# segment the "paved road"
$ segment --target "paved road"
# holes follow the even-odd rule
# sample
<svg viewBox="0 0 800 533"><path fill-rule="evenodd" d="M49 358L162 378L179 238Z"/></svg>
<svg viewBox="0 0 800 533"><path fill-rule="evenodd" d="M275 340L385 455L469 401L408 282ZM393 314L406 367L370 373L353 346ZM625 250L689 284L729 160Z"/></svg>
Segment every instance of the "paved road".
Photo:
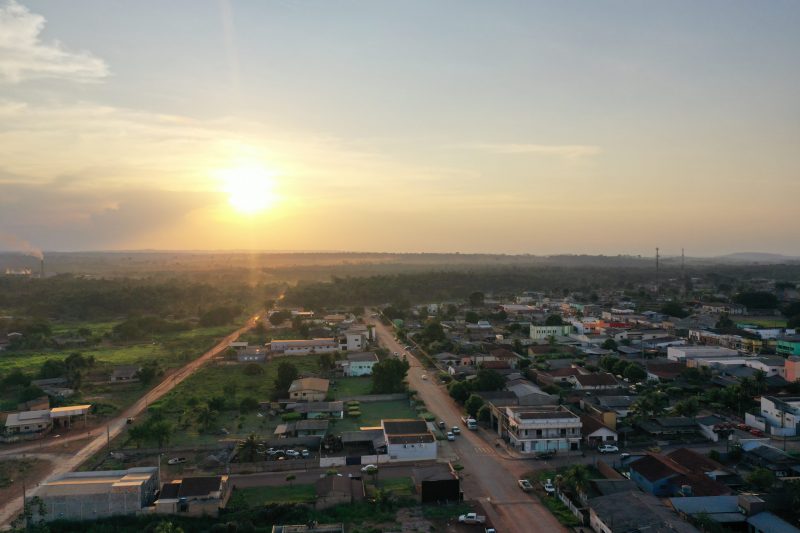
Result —
<svg viewBox="0 0 800 533"><path fill-rule="evenodd" d="M229 344L242 334L255 326L260 316L256 315L250 318L244 326L224 338L216 345L201 356L169 375L165 379L117 417L111 420L104 426L93 430L96 436L70 458L54 463L52 469L48 474L46 479L50 479L68 472L72 471L104 447L110 439L114 438L122 432L125 427L128 418L135 417L142 413L148 406L170 391L215 356L227 348ZM22 497L20 496L9 502L0 509L0 525L5 525L22 510ZM38 490L38 486L26 492L29 497L37 495ZM6 455L14 455L25 451L20 448L16 448ZM33 444L31 449L38 449L39 444ZM79 438L85 438L84 434Z"/></svg>
<svg viewBox="0 0 800 533"><path fill-rule="evenodd" d="M481 501L497 531L526 533L539 532L546 533L567 531L543 505L533 496L522 492L516 482L524 472L531 471L531 464L526 460L513 460L490 444L476 432L467 430L460 421L461 409L452 399L443 387L436 384L434 377L413 355L407 354L407 360L411 366L408 376L410 387L418 392L429 410L449 426L458 425L462 428L461 436L451 443L447 443L459 457L458 462L464 466L462 487L466 498ZM407 353L395 339L392 331L377 320L370 320L375 324L379 342L391 352ZM429 377L424 380L420 377L424 375Z"/></svg>

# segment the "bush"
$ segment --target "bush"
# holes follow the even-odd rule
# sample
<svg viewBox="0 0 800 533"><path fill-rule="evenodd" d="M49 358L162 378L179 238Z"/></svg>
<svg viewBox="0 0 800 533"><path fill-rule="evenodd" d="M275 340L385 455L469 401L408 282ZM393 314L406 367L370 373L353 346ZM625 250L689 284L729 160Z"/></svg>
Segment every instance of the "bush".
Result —
<svg viewBox="0 0 800 533"><path fill-rule="evenodd" d="M355 410L351 411L348 411L347 416L350 417L357 418L361 416L361 411L359 410Z"/></svg>
<svg viewBox="0 0 800 533"><path fill-rule="evenodd" d="M286 422L291 421L296 421L301 419L301 414L296 412L289 412L291 413L286 413L281 416L282 420Z"/></svg>
<svg viewBox="0 0 800 533"><path fill-rule="evenodd" d="M240 403L239 410L244 413L254 411L259 408L259 404L258 400L252 397L244 397Z"/></svg>

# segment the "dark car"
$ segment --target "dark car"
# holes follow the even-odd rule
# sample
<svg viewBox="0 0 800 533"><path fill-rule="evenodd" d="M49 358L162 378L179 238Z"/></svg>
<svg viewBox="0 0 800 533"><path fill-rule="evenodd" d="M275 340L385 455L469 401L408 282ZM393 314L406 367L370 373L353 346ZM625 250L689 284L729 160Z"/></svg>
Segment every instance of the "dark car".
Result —
<svg viewBox="0 0 800 533"><path fill-rule="evenodd" d="M535 455L535 459L540 460L548 460L553 458L555 454L552 452L540 452Z"/></svg>

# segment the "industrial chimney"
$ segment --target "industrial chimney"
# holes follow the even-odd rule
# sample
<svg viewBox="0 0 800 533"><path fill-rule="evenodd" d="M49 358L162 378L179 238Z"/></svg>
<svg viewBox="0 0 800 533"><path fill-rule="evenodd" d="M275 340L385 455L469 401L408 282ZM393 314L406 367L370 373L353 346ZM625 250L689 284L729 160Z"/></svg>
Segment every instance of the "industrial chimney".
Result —
<svg viewBox="0 0 800 533"><path fill-rule="evenodd" d="M44 260L43 257L40 261L40 277L43 279L45 277L44 264Z"/></svg>

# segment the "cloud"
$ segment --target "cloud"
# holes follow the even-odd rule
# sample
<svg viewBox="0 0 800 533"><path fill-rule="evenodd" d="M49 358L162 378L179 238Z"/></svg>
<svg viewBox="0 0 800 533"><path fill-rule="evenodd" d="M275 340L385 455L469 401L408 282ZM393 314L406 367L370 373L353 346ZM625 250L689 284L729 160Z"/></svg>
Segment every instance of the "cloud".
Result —
<svg viewBox="0 0 800 533"><path fill-rule="evenodd" d="M556 145L536 144L514 143L496 144L492 143L480 143L476 144L468 145L469 148L480 150L490 153L497 154L520 154L547 155L567 158L571 159L598 155L603 152L600 147L592 145Z"/></svg>
<svg viewBox="0 0 800 533"><path fill-rule="evenodd" d="M108 76L108 68L104 61L85 51L69 51L58 41L45 42L41 40L41 34L46 22L43 16L32 12L14 0L10 0L0 7L0 83L18 83L29 79L58 78L81 82L96 81Z"/></svg>

